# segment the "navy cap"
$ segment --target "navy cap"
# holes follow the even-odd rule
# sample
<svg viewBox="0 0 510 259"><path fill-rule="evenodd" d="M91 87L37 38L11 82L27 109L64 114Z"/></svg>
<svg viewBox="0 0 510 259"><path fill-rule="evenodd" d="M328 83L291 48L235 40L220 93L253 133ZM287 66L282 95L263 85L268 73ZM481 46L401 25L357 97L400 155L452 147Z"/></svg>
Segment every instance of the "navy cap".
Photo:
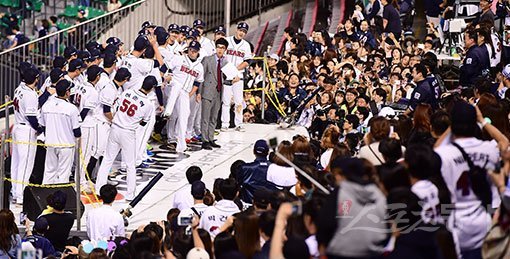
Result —
<svg viewBox="0 0 510 259"><path fill-rule="evenodd" d="M150 75L146 77L145 78L143 82L142 87L145 90L150 90L157 86L158 84L157 80L154 76Z"/></svg>
<svg viewBox="0 0 510 259"><path fill-rule="evenodd" d="M206 187L204 183L201 181L199 180L192 183L191 193L194 198L203 199L204 196L206 191Z"/></svg>
<svg viewBox="0 0 510 259"><path fill-rule="evenodd" d="M226 30L224 26L221 25L217 27L214 31L215 34L220 33L220 34L224 34L224 35L226 34Z"/></svg>
<svg viewBox="0 0 510 259"><path fill-rule="evenodd" d="M257 154L263 155L267 155L269 151L269 146L266 140L260 139L255 142L254 148L254 152Z"/></svg>
<svg viewBox="0 0 510 259"><path fill-rule="evenodd" d="M33 229L39 233L43 233L48 230L49 225L47 219L44 217L40 217L35 220Z"/></svg>
<svg viewBox="0 0 510 259"><path fill-rule="evenodd" d="M89 60L91 56L91 55L89 51L78 51L78 59L80 59L84 61L89 61Z"/></svg>
<svg viewBox="0 0 510 259"><path fill-rule="evenodd" d="M155 25L151 22L149 21L145 21L142 25L141 27L143 28L141 29L150 28L152 27L153 28L157 26Z"/></svg>
<svg viewBox="0 0 510 259"><path fill-rule="evenodd" d="M63 71L62 70L58 68L55 68L50 71L50 79L52 84L54 84L58 82L63 76L67 74L67 72Z"/></svg>
<svg viewBox="0 0 510 259"><path fill-rule="evenodd" d="M159 34L163 32L167 32L167 31L164 27L160 26L156 26L158 27L155 27L154 32L155 35Z"/></svg>
<svg viewBox="0 0 510 259"><path fill-rule="evenodd" d="M109 44L105 47L104 54L107 54L108 53L116 55L119 50L119 47L115 45Z"/></svg>
<svg viewBox="0 0 510 259"><path fill-rule="evenodd" d="M112 45L119 46L123 44L123 43L119 38L115 37L111 37L107 39L106 43L110 45Z"/></svg>
<svg viewBox="0 0 510 259"><path fill-rule="evenodd" d="M200 19L198 19L194 21L193 24L193 28L204 28L206 26L205 22Z"/></svg>
<svg viewBox="0 0 510 259"><path fill-rule="evenodd" d="M180 33L186 34L186 36L191 28L190 27L186 25L182 25L179 29Z"/></svg>
<svg viewBox="0 0 510 259"><path fill-rule="evenodd" d="M134 50L139 51L141 51L145 49L150 46L150 43L147 37L145 36L138 36L135 41L134 46Z"/></svg>
<svg viewBox="0 0 510 259"><path fill-rule="evenodd" d="M67 60L68 59L72 56L75 55L79 54L78 53L77 49L74 46L70 45L72 46L67 46L64 50L64 56Z"/></svg>
<svg viewBox="0 0 510 259"><path fill-rule="evenodd" d="M58 82L55 87L57 92L60 93L64 93L71 88L71 82L70 82L67 80L62 80ZM53 202L55 202L55 193L53 197Z"/></svg>
<svg viewBox="0 0 510 259"><path fill-rule="evenodd" d="M90 83L90 81L94 81L103 71L104 70L100 67L96 65L91 65L87 70L87 79Z"/></svg>
<svg viewBox="0 0 510 259"><path fill-rule="evenodd" d="M188 38L198 39L196 38L200 36L200 35L199 31L195 29L192 29L188 32L187 37Z"/></svg>
<svg viewBox="0 0 510 259"><path fill-rule="evenodd" d="M249 29L249 25L245 22L240 22L239 24L238 22L237 29L244 30L247 32Z"/></svg>
<svg viewBox="0 0 510 259"><path fill-rule="evenodd" d="M163 32L162 32L158 34L156 34L157 41L159 45L161 45L165 44L168 38L169 38L169 34L165 31Z"/></svg>
<svg viewBox="0 0 510 259"><path fill-rule="evenodd" d="M114 80L115 80L120 82L125 80L131 78L131 74L129 70L127 68L123 67L122 67L118 69L115 75Z"/></svg>
<svg viewBox="0 0 510 259"><path fill-rule="evenodd" d="M20 63L17 68L21 75L22 77L23 75L27 69L34 67L31 63L23 61L21 62Z"/></svg>
<svg viewBox="0 0 510 259"><path fill-rule="evenodd" d="M90 42L86 43L85 47L89 52L93 49L101 49L101 45L96 41L88 41Z"/></svg>
<svg viewBox="0 0 510 259"><path fill-rule="evenodd" d="M104 56L103 65L105 68L109 68L113 66L118 60L115 54L107 52Z"/></svg>
<svg viewBox="0 0 510 259"><path fill-rule="evenodd" d="M195 40L191 41L188 47L188 49L194 49L198 51L199 51L201 46L199 42Z"/></svg>
<svg viewBox="0 0 510 259"><path fill-rule="evenodd" d="M170 24L168 27L168 32L171 33L169 32L174 32L178 33L180 32L179 28L180 29L179 25L175 24Z"/></svg>
<svg viewBox="0 0 510 259"><path fill-rule="evenodd" d="M93 59L94 60L102 57L101 55L101 51L97 49L94 49L90 51L91 59Z"/></svg>
<svg viewBox="0 0 510 259"><path fill-rule="evenodd" d="M68 69L69 72L73 72L79 69L85 68L87 67L81 59L75 59L70 61Z"/></svg>
<svg viewBox="0 0 510 259"><path fill-rule="evenodd" d="M39 77L40 73L38 69L34 67L29 67L23 72L23 76L24 82L28 83L26 84L31 84Z"/></svg>
<svg viewBox="0 0 510 259"><path fill-rule="evenodd" d="M86 14L86 13L85 9L80 9L79 8L78 13L80 13L84 15Z"/></svg>
<svg viewBox="0 0 510 259"><path fill-rule="evenodd" d="M68 63L66 59L62 56L55 56L54 60L53 61L53 68L58 68L63 69Z"/></svg>

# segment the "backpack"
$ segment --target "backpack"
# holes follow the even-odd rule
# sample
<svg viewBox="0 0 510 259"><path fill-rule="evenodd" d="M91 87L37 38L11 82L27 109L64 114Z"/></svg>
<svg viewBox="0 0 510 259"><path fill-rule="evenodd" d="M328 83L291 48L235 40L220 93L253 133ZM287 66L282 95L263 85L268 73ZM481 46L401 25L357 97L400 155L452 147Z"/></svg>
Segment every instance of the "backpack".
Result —
<svg viewBox="0 0 510 259"><path fill-rule="evenodd" d="M468 174L470 183L478 183L475 185L471 184L471 188L475 194L482 203L483 207L487 210L492 204L492 193L490 184L487 178L487 170L483 167L474 164L473 162L464 150L464 149L454 142L452 142L453 147L454 146L461 152L464 159L468 164L469 168Z"/></svg>

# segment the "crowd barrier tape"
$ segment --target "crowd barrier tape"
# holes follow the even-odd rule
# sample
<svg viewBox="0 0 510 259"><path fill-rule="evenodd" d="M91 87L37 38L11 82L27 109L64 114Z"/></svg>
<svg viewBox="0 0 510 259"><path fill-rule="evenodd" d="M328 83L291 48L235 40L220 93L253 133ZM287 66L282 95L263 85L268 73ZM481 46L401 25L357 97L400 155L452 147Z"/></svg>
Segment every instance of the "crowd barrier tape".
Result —
<svg viewBox="0 0 510 259"><path fill-rule="evenodd" d="M81 168L85 173L87 183L92 191L95 201L94 203L89 196L85 194L86 200L87 198L94 208L95 207L95 203L99 203L99 199L95 190L95 189L85 165L84 161L85 161L81 148L78 149L80 160ZM19 184L32 187L43 188L48 188L52 189L57 188L71 187L75 187L77 183L57 184L50 184L52 185L44 184L36 184L17 180L10 178L5 177L4 180L8 181L12 183ZM37 142L33 142L15 141L12 139L6 139L5 142L7 143L11 143L15 145L28 145L48 147L75 147L77 144L48 144ZM0 107L0 109L10 104L8 102ZM81 192L84 193L84 191Z"/></svg>
<svg viewBox="0 0 510 259"><path fill-rule="evenodd" d="M263 61L265 65L265 71L269 80L269 84L275 99L276 99L276 102L273 100L267 89L263 89L266 93L268 98L273 105L280 114L285 117L286 115L282 106L277 96L276 95L276 87L273 82L269 69L269 66L267 62L267 58L265 57L254 57L253 60L263 60ZM254 91L256 90L252 90L250 91Z"/></svg>
<svg viewBox="0 0 510 259"><path fill-rule="evenodd" d="M8 101L10 102L5 103L1 105L0 104L0 109L2 109L9 105L13 103L13 101Z"/></svg>
<svg viewBox="0 0 510 259"><path fill-rule="evenodd" d="M250 89L242 90L245 92L252 92L266 90L263 88L253 88L255 89Z"/></svg>

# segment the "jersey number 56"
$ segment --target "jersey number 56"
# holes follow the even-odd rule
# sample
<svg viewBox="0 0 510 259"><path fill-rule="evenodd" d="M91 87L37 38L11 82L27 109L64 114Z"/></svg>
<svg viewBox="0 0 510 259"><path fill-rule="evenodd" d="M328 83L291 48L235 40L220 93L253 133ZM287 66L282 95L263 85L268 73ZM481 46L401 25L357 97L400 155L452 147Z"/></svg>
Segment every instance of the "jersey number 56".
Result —
<svg viewBox="0 0 510 259"><path fill-rule="evenodd" d="M124 112L130 117L132 117L135 113L138 108L139 107L135 104L131 104L130 100L124 99L120 108L120 111Z"/></svg>

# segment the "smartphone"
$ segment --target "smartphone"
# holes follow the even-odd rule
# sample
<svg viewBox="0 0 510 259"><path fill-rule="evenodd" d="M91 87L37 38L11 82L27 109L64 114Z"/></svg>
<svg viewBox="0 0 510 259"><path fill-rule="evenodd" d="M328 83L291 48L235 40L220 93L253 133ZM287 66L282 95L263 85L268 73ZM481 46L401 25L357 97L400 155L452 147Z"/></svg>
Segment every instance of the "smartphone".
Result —
<svg viewBox="0 0 510 259"><path fill-rule="evenodd" d="M20 225L25 225L26 223L26 221L27 217L25 212L20 212Z"/></svg>
<svg viewBox="0 0 510 259"><path fill-rule="evenodd" d="M302 202L300 201L294 201L296 202L292 202L292 215L301 215L302 213Z"/></svg>
<svg viewBox="0 0 510 259"><path fill-rule="evenodd" d="M389 137L391 137L394 131L394 126L390 126L390 130Z"/></svg>
<svg viewBox="0 0 510 259"><path fill-rule="evenodd" d="M188 217L179 217L178 220L178 225L181 226L188 226L192 224L192 219L194 218L190 216Z"/></svg>
<svg viewBox="0 0 510 259"><path fill-rule="evenodd" d="M274 151L278 145L277 139L276 137L274 138L269 139L269 145Z"/></svg>

